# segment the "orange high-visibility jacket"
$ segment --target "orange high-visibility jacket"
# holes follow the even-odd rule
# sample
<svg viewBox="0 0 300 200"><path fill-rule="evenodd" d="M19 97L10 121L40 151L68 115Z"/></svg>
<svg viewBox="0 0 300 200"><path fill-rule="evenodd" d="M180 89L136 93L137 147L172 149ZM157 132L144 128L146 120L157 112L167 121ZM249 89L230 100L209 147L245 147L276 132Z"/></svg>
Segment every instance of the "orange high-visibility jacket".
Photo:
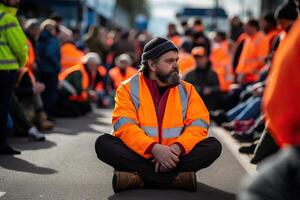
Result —
<svg viewBox="0 0 300 200"><path fill-rule="evenodd" d="M264 65L264 60L268 54L269 50L269 46L268 41L267 41L265 36L261 32L257 32L254 36L250 37L251 36L247 36L244 42L243 48L239 59L238 65L235 71L237 75L242 74L243 74L247 76L246 78L247 82L252 82L257 81L259 77L258 74L261 69Z"/></svg>
<svg viewBox="0 0 300 200"><path fill-rule="evenodd" d="M83 58L84 54L82 51L78 50L76 46L74 44L70 43L66 43L62 45L60 50L61 52L61 62L62 70L60 71L63 71L70 67L71 67L80 63L82 58Z"/></svg>
<svg viewBox="0 0 300 200"><path fill-rule="evenodd" d="M196 62L194 56L193 57L190 53L184 52L179 52L179 57L178 64L180 72L183 76L187 73L195 68L196 64Z"/></svg>
<svg viewBox="0 0 300 200"><path fill-rule="evenodd" d="M273 30L272 30L268 33L266 35L266 39L269 46L269 51L271 48L275 38L280 34L280 29L275 29Z"/></svg>
<svg viewBox="0 0 300 200"><path fill-rule="evenodd" d="M87 100L88 98L88 94L87 92L89 84L89 77L87 73L83 64L80 64L76 65L67 69L59 74L59 78L60 84L64 87L68 89L72 95L69 96L69 100L83 102ZM82 76L82 90L81 94L77 94L76 90L69 82L65 80L69 75L76 71L80 71Z"/></svg>
<svg viewBox="0 0 300 200"><path fill-rule="evenodd" d="M146 152L147 148L155 142L161 141L161 144L169 146L175 143L181 144L184 149L185 154L189 153L197 143L201 141L207 137L210 120L208 111L200 96L192 85L184 81L183 81L177 86L170 89L166 105L163 122L162 123L162 130L158 130L158 122L156 114L156 109L149 89L145 81L144 75L140 74L140 73L123 82L116 92L115 103L115 108L112 115L112 119L114 130L114 135L119 138L130 148L135 152L145 158L150 158L152 155Z"/></svg>
<svg viewBox="0 0 300 200"><path fill-rule="evenodd" d="M229 48L229 42L226 40L214 46L211 53L210 58L211 61L213 66L214 71L217 73L220 84L220 87L223 92L228 92L230 88L230 86L233 82L233 76L234 78L231 62L231 58Z"/></svg>
<svg viewBox="0 0 300 200"><path fill-rule="evenodd" d="M271 132L275 137L278 143L282 146L286 144L296 145L300 145L300 97L299 93L300 89L300 81L299 77L300 71L299 65L300 51L300 18L295 23L285 39L279 47L274 57L273 64L267 86L264 94L263 101L264 109L267 121L267 125Z"/></svg>
<svg viewBox="0 0 300 200"><path fill-rule="evenodd" d="M114 89L117 89L121 83L121 82L126 80L137 73L138 70L130 66L127 67L126 70L124 77L121 72L119 66L118 68L117 66L109 70L109 75L112 81L113 81Z"/></svg>
<svg viewBox="0 0 300 200"><path fill-rule="evenodd" d="M173 42L175 46L179 48L180 47L182 43L182 39L181 36L177 35L170 37L169 39Z"/></svg>
<svg viewBox="0 0 300 200"><path fill-rule="evenodd" d="M28 46L28 59L25 65L26 66L30 68L31 69L32 69L35 62L36 56L35 57L35 52L31 41L27 38L26 37L26 42Z"/></svg>

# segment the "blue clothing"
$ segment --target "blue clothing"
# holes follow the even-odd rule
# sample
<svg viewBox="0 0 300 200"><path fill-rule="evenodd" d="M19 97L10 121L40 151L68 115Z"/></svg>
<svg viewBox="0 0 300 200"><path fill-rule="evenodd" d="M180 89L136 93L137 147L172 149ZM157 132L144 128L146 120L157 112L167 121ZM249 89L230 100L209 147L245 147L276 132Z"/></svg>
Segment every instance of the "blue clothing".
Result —
<svg viewBox="0 0 300 200"><path fill-rule="evenodd" d="M256 119L259 115L261 111L261 97L256 97L254 98L250 98L246 101L238 105L232 109L227 112L227 114L226 114L229 121L237 120L242 121L240 120L245 120Z"/></svg>
<svg viewBox="0 0 300 200"><path fill-rule="evenodd" d="M47 31L43 31L40 35L40 36L37 43L37 52L38 68L38 72L57 74L60 72L61 68L61 63L60 65L61 58L59 40L53 36Z"/></svg>

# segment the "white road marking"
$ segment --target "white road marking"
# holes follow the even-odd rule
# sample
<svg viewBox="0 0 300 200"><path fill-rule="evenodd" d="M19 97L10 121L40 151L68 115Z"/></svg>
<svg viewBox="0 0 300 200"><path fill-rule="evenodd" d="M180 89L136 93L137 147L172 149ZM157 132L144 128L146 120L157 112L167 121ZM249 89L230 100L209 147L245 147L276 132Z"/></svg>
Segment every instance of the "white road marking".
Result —
<svg viewBox="0 0 300 200"><path fill-rule="evenodd" d="M250 158L248 155L239 153L239 149L241 145L233 138L223 129L218 127L211 127L211 130L213 130L213 133L222 141L235 157L241 165L246 171L249 175L255 174L257 172L256 169L256 165L250 163Z"/></svg>
<svg viewBox="0 0 300 200"><path fill-rule="evenodd" d="M0 197L4 196L6 193L7 192L1 192L0 190Z"/></svg>

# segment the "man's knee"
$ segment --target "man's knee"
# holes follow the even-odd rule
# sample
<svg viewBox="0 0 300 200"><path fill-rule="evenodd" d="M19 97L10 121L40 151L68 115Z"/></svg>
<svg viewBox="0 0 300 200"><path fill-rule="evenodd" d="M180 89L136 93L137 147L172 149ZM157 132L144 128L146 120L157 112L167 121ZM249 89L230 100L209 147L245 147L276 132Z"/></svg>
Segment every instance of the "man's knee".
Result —
<svg viewBox="0 0 300 200"><path fill-rule="evenodd" d="M97 155L98 158L103 161L104 158L105 160L106 155L110 154L112 149L112 145L113 137L115 137L109 134L105 134L98 137L95 144L95 148Z"/></svg>
<svg viewBox="0 0 300 200"><path fill-rule="evenodd" d="M210 137L206 139L208 140L210 144L208 150L210 153L212 158L214 158L214 160L218 158L220 155L222 151L222 146L220 142L215 138L214 137Z"/></svg>

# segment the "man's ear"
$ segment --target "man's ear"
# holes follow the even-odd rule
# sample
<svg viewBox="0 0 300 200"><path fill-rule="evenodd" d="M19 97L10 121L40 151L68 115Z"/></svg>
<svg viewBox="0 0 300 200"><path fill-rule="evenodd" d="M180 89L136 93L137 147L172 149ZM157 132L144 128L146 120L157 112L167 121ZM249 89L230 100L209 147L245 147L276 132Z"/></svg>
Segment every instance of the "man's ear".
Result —
<svg viewBox="0 0 300 200"><path fill-rule="evenodd" d="M150 61L146 61L148 62L148 67L149 65L150 70L155 72L157 68L156 66L156 62L152 61L154 60L148 60Z"/></svg>

